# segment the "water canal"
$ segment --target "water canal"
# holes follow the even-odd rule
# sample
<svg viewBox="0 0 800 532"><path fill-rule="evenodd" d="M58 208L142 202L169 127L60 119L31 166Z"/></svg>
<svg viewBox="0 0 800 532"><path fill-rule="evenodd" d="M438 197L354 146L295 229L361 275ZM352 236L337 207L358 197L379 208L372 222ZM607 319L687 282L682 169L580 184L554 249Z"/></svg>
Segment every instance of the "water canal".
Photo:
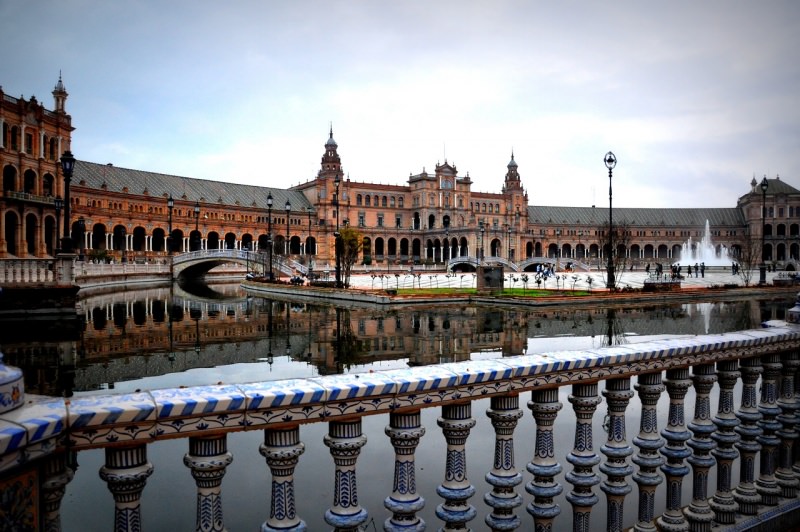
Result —
<svg viewBox="0 0 800 532"><path fill-rule="evenodd" d="M794 297L695 302L675 305L542 309L459 306L394 310L283 303L248 296L236 285L223 285L194 295L168 287L93 296L82 301L82 319L72 366L25 368L25 350L48 352L47 340L3 345L9 363L24 367L29 393L88 395L172 387L313 377L326 374L367 372L421 365L499 357L601 347L667 337L725 332L755 327L765 319L782 319ZM143 530L190 529L194 526L195 484L183 461L188 442L179 438L149 446L149 460L156 466L142 497ZM234 457L223 482L225 521L228 530L255 530L269 515L270 473L257 449L264 439L261 430L230 435L228 446ZM104 462L103 450L79 452L75 477L69 484L61 507L64 530L108 530L113 522L113 500L97 473ZM302 426L301 435L307 447L318 447L317 452L305 452L296 469L297 511L311 530L328 530L322 514L333 504L333 462L322 442L328 428L324 422ZM369 416L363 420L368 441L357 463L362 504L370 513L367 530L380 530L387 515L382 499L392 491L392 451L384 436L385 417ZM492 425L484 414L489 400L475 401L472 416L478 422L467 443L470 479L477 491L470 502L479 510L472 529L484 530L483 516L489 511L480 495L491 490L482 475L491 465L494 441ZM420 515L432 530L442 525L434 511L441 501L434 488L442 482L444 441L441 433L431 429L417 449L417 482L427 502ZM525 413L515 433L524 436L514 449L519 472L531 460L535 427L524 398L519 403ZM557 449L572 448L571 415L561 415L556 424ZM435 427L439 409L423 409L423 426ZM594 420L598 441L604 438L602 404ZM606 521L603 503L594 509L591 521L600 525ZM560 500L566 519L559 520L558 527L570 528L569 503ZM533 525L523 506L517 510L526 529ZM639 419L627 419L629 438L637 432ZM626 524L635 521L634 503L626 505ZM563 387L561 400L567 412L569 387ZM668 398L663 393L658 412L666 412Z"/></svg>

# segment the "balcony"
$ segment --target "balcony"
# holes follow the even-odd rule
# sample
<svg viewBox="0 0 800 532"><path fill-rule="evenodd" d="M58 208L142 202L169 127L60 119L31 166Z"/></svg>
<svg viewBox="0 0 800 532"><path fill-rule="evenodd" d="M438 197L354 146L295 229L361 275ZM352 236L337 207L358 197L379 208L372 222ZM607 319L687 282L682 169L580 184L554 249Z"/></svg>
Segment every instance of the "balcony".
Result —
<svg viewBox="0 0 800 532"><path fill-rule="evenodd" d="M204 386L74 398L29 397L23 406L2 415L0 468L6 477L38 470L47 507L45 529L59 529L61 498L74 473L71 453L103 448L106 459L98 473L114 497L114 529L128 530L127 523L142 523L142 495L148 479L158 466L172 471L173 464L151 464L147 450L173 439L189 439L184 463L196 481L196 529L223 530L222 479L234 457L228 450L228 436L247 431L264 432L258 453L265 458L271 484L262 530L316 530L327 525L337 530L356 530L372 519L386 530L419 530L430 527L506 530L594 529L744 530L756 527L787 530L798 524L800 465L797 425L800 328L781 322L770 322L770 327L717 335L705 335L587 350L443 364L391 371L233 385ZM417 448L423 437L444 440L434 451L445 473L435 482L417 482ZM332 464L328 478L316 468L312 485L298 483L294 473L299 461L324 462L328 453ZM392 479L388 492L357 495L357 475ZM369 442L382 452L378 470L356 472L358 458ZM385 440L371 434L368 442L361 424L374 416L385 419ZM326 424L323 442L300 440L301 426ZM251 506L260 505L266 493L226 486ZM472 432L477 423L472 407L484 407L492 429ZM521 432L516 429L524 414L520 399L526 402L534 423ZM334 488L330 500L319 500L311 493L321 484ZM440 435L421 422L436 408ZM523 467L515 463L515 444L530 458ZM435 522L423 520L424 507L435 508ZM300 515L297 508L309 509L309 502L319 515ZM631 438L625 429L636 426L639 432ZM467 464L478 473L468 478ZM596 438L596 425L606 433Z"/></svg>

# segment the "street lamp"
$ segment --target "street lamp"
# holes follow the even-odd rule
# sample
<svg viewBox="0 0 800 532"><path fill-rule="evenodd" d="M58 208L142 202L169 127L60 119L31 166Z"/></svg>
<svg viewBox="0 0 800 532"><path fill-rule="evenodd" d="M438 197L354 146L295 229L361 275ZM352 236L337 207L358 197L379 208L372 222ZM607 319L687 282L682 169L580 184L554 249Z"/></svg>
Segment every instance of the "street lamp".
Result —
<svg viewBox="0 0 800 532"><path fill-rule="evenodd" d="M60 237L60 218L61 210L64 206L64 202L60 195L54 199L54 206L56 214L56 229L55 240L53 243L53 256L57 255L60 251L59 241Z"/></svg>
<svg viewBox="0 0 800 532"><path fill-rule="evenodd" d="M173 246L172 239L173 241L172 226L172 216L174 205L174 200L170 193L167 200L168 214L168 225L167 248L167 253L170 254L173 250Z"/></svg>
<svg viewBox="0 0 800 532"><path fill-rule="evenodd" d="M70 234L70 182L74 171L75 159L71 152L67 150L62 155L60 159L64 178L64 229L61 250L64 253L72 253L72 244Z"/></svg>
<svg viewBox="0 0 800 532"><path fill-rule="evenodd" d="M273 244L271 230L271 213L273 202L273 198L270 191L267 196L268 216L268 229L267 242L269 258L269 279L272 280L273 276L273 265L272 260Z"/></svg>
<svg viewBox="0 0 800 532"><path fill-rule="evenodd" d="M195 227L195 231L193 239L195 243L192 247L192 251L198 251L200 246L199 224L200 206L199 201L197 201L194 207Z"/></svg>
<svg viewBox="0 0 800 532"><path fill-rule="evenodd" d="M768 181L765 174L760 184L762 192L762 222L761 255L761 262L759 268L759 285L762 286L766 284L766 262L765 233L766 221L765 217L766 211L765 206L766 194L768 187Z"/></svg>
<svg viewBox="0 0 800 532"><path fill-rule="evenodd" d="M286 242L285 246L286 250L285 251L288 262L288 257L290 253L290 247L289 243L290 239L290 220L291 204L288 198L285 203L286 219Z"/></svg>
<svg viewBox="0 0 800 532"><path fill-rule="evenodd" d="M609 290L613 290L615 287L615 280L613 258L613 225L612 202L612 173L615 166L616 166L617 160L613 152L610 151L605 155L604 162L608 170L609 180L609 232L608 239L609 245L607 261L607 286Z"/></svg>
<svg viewBox="0 0 800 532"><path fill-rule="evenodd" d="M339 230L339 202L338 198L340 182L340 177L338 173L334 176L334 182L335 190L333 198L333 204L335 208L336 228L334 233L335 241L335 278L336 288L342 288L341 269L341 236Z"/></svg>

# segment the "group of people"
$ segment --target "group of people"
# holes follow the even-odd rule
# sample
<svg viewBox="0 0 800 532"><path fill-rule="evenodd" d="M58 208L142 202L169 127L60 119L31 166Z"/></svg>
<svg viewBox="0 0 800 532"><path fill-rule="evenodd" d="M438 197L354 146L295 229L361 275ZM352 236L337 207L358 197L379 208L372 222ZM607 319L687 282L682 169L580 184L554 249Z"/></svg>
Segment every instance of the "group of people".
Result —
<svg viewBox="0 0 800 532"><path fill-rule="evenodd" d="M693 268L691 264L687 266L687 276L691 277L693 273L695 277L704 277L705 271L705 266L704 261L700 263L695 263ZM672 280L679 279L683 279L682 272L682 267L679 263L671 264L671 270L670 275ZM660 263L655 263L655 274L656 278L666 277L663 271L663 265ZM647 263L645 269L646 273L650 274L651 267L650 263Z"/></svg>

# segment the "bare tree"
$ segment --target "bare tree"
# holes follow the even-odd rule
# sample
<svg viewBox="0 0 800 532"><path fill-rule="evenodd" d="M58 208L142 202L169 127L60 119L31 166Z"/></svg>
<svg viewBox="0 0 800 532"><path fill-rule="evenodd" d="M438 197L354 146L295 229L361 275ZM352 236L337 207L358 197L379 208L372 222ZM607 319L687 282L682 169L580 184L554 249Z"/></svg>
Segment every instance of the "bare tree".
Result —
<svg viewBox="0 0 800 532"><path fill-rule="evenodd" d="M749 286L753 276L754 272L759 266L761 262L761 243L758 236L750 234L745 228L745 233L738 242L733 251L733 257L736 264L738 277L741 279L745 286Z"/></svg>
<svg viewBox="0 0 800 532"><path fill-rule="evenodd" d="M612 263L614 268L615 278L615 286L618 287L622 280L624 273L631 263L627 255L627 251L631 240L630 224L626 221L622 221L614 224L613 229L613 243L614 251L612 255ZM609 223L604 224L604 234L609 235ZM600 247L607 250L608 243L607 239ZM606 284L609 282L606 277ZM606 255L606 265L608 260Z"/></svg>
<svg viewBox="0 0 800 532"><path fill-rule="evenodd" d="M353 265L356 263L363 248L363 235L355 229L349 226L346 226L340 229L342 272L342 281L345 287L349 287L349 283Z"/></svg>

